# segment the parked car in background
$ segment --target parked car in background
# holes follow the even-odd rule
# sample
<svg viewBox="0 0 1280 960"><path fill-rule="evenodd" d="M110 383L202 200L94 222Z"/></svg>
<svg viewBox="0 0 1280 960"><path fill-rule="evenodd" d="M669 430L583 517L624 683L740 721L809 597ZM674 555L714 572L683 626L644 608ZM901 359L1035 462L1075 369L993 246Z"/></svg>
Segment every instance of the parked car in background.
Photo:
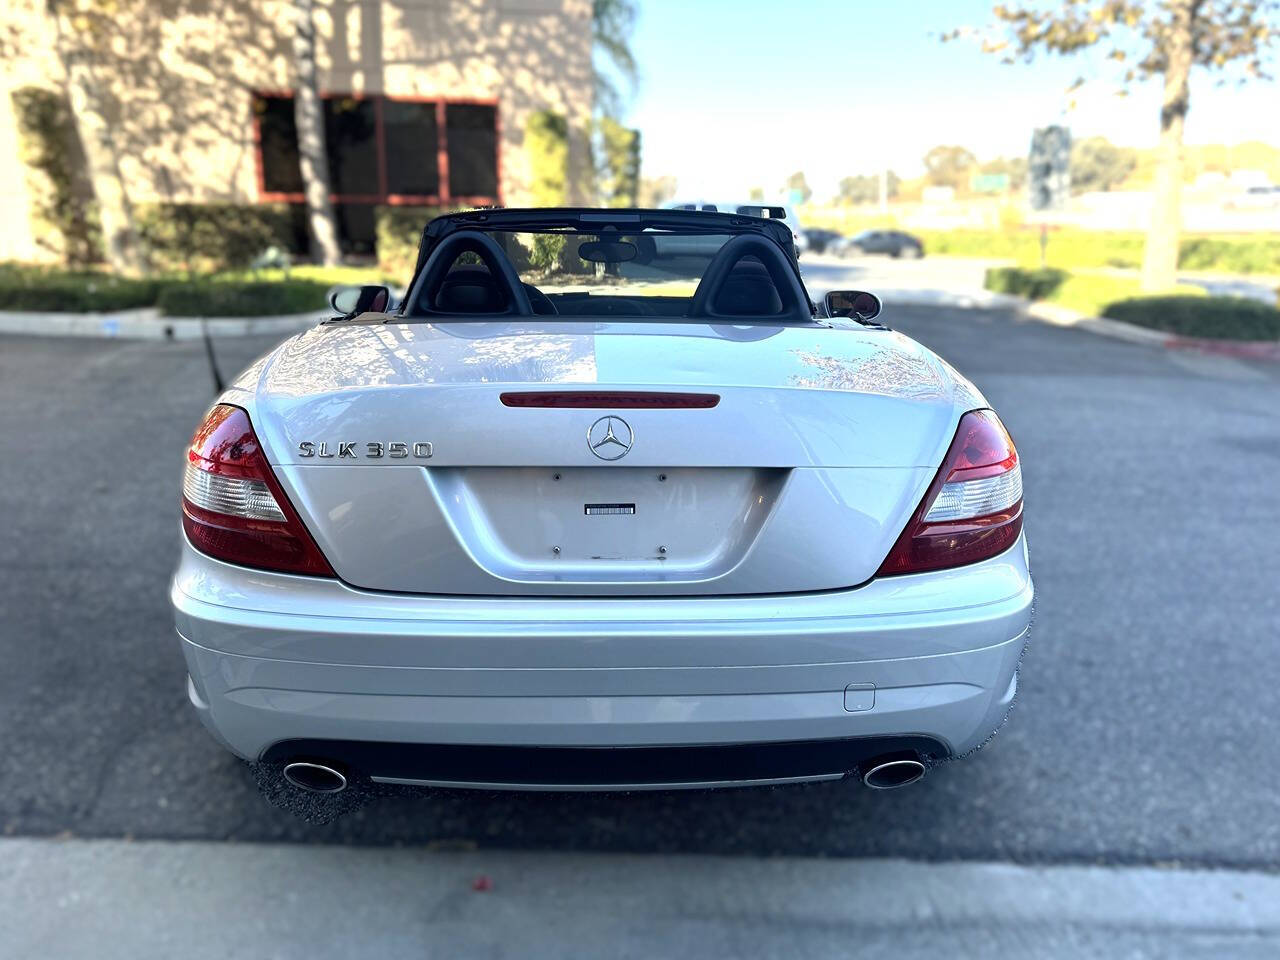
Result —
<svg viewBox="0 0 1280 960"><path fill-rule="evenodd" d="M1230 205L1238 209L1267 209L1280 207L1280 185L1252 185L1244 193L1237 196Z"/></svg>
<svg viewBox="0 0 1280 960"><path fill-rule="evenodd" d="M740 213L752 216L768 216L766 211L781 209L784 213L784 221L791 228L795 250L799 255L810 249L807 236L793 207L787 204L755 202L726 202L699 200L697 201L678 201L667 204L667 209L736 213Z"/></svg>
<svg viewBox="0 0 1280 960"><path fill-rule="evenodd" d="M828 252L844 257L865 254L886 254L896 258L918 258L924 255L923 242L918 238L905 232L893 230L867 230L838 242L829 245Z"/></svg>
<svg viewBox="0 0 1280 960"><path fill-rule="evenodd" d="M837 231L824 228L808 228L803 231L811 251L815 253L824 253L829 246L843 239L841 234Z"/></svg>

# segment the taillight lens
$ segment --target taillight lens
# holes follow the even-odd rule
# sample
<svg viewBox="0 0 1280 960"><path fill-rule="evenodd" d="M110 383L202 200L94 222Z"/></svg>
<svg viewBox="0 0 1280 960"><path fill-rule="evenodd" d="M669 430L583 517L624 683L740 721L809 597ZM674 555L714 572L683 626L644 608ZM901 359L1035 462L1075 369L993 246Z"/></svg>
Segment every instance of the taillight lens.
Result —
<svg viewBox="0 0 1280 960"><path fill-rule="evenodd" d="M911 519L881 567L878 576L933 570L976 562L1001 553L1016 542L1022 527L1022 481L1018 455L1011 439L994 411L980 410L964 414L942 466Z"/></svg>
<svg viewBox="0 0 1280 960"><path fill-rule="evenodd" d="M213 407L195 434L188 452L183 484L183 526L192 546L217 559L254 568L331 577L335 575L288 501L265 458L245 409L224 404Z"/></svg>

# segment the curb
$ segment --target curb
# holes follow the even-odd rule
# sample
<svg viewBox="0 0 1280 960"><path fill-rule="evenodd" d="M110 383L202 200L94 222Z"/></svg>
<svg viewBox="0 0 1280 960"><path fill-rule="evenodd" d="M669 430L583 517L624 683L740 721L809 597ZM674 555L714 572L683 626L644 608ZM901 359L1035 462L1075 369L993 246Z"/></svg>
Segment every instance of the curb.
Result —
<svg viewBox="0 0 1280 960"><path fill-rule="evenodd" d="M1017 307L1021 306L1020 298L984 290L915 290L903 288L888 288L876 286L876 294L886 306L899 305L932 306L956 306L964 308L984 308Z"/></svg>
<svg viewBox="0 0 1280 960"><path fill-rule="evenodd" d="M201 339L206 327L211 336L226 337L294 333L311 327L333 315L328 309L296 314L261 317L162 317L156 307L109 313L76 313L0 311L0 333L21 334L40 336L72 336L163 341L167 340L182 341Z"/></svg>
<svg viewBox="0 0 1280 960"><path fill-rule="evenodd" d="M8 839L0 840L0 918L5 956L210 960L239 956L345 960L354 955L481 956L564 959L608 956L821 957L865 953L934 960L939 956L1033 956L1050 960L1124 956L1275 957L1280 949L1280 876L1271 873L1150 867L1032 866L976 862L925 863L893 859L736 858L689 855L566 854L492 851L446 853L420 849L197 842Z"/></svg>

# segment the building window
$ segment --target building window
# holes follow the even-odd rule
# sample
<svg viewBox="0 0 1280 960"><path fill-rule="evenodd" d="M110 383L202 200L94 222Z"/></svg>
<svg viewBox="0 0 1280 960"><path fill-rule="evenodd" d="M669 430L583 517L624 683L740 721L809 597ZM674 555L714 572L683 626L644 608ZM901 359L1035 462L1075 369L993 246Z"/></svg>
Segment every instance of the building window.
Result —
<svg viewBox="0 0 1280 960"><path fill-rule="evenodd" d="M371 100L346 97L325 97L323 103L325 135L331 186L335 197L379 195L383 193L379 179L379 145L376 102Z"/></svg>
<svg viewBox="0 0 1280 960"><path fill-rule="evenodd" d="M388 193L399 197L422 196L434 196L440 193L438 153L439 135L435 104L403 101L386 101L383 107L383 125L386 155Z"/></svg>
<svg viewBox="0 0 1280 960"><path fill-rule="evenodd" d="M261 192L265 194L302 194L303 188L299 166L294 108L292 98L260 98L254 101Z"/></svg>
<svg viewBox="0 0 1280 960"><path fill-rule="evenodd" d="M326 145L332 191L342 243L349 252L373 252L373 207L379 205L493 205L500 202L498 109L493 103L459 102L334 94L323 97ZM292 94L254 94L253 114L260 193L262 201L304 203Z"/></svg>
<svg viewBox="0 0 1280 960"><path fill-rule="evenodd" d="M497 152L496 121L496 108L492 106L461 104L446 107L447 129L446 136L450 194L457 196L489 196L498 194L497 167L493 161Z"/></svg>

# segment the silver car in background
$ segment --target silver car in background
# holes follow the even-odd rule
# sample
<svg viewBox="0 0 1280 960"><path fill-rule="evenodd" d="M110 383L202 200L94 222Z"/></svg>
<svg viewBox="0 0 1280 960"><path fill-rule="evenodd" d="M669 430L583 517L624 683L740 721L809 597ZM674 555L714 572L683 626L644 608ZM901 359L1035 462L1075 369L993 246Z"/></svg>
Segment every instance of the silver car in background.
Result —
<svg viewBox="0 0 1280 960"><path fill-rule="evenodd" d="M194 436L184 469L182 554L170 591L193 706L214 736L243 759L277 764L294 786L332 792L359 781L523 789L631 789L772 783L857 776L876 788L907 784L937 762L973 751L1000 725L1013 700L1034 595L1022 525L1021 463L1007 431L976 388L923 346L876 323L879 302L864 292L833 292L815 313L798 272L790 228L775 220L699 211L507 210L445 215L428 227L407 295L392 314L383 288L366 288L332 320L289 339L242 373L219 398ZM687 288L635 258L642 238L659 245L698 239L715 247Z"/></svg>
<svg viewBox="0 0 1280 960"><path fill-rule="evenodd" d="M791 230L793 244L797 253L802 254L809 250L809 242L794 207L789 204L767 204L762 201L731 202L702 200L688 201L674 201L666 205L668 209L741 214L782 219Z"/></svg>

